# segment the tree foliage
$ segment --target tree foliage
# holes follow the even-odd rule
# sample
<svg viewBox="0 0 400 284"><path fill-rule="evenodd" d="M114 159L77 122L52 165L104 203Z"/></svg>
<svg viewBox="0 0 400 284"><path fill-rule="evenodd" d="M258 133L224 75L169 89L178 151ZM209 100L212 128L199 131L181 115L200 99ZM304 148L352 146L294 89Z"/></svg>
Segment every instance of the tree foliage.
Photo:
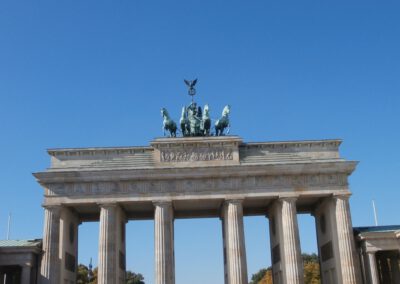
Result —
<svg viewBox="0 0 400 284"><path fill-rule="evenodd" d="M88 276L88 267L82 264L80 264L78 265L77 276L77 284L84 284L89 283Z"/></svg>
<svg viewBox="0 0 400 284"><path fill-rule="evenodd" d="M266 269L262 269L255 274L252 275L251 282L248 284L272 284L272 268L270 267Z"/></svg>
<svg viewBox="0 0 400 284"><path fill-rule="evenodd" d="M78 265L77 275L77 279L76 283L79 284L97 284L97 271L98 271L97 267L93 269L93 270L90 274L91 281L90 279L89 281L89 271L88 267L82 264ZM127 272L126 270L126 284L145 284L144 279L144 277L139 273L137 274L133 272L128 270Z"/></svg>
<svg viewBox="0 0 400 284"><path fill-rule="evenodd" d="M302 259L304 263L310 263L308 262L317 263L319 262L318 257L318 255L314 253L310 254L304 253L302 255Z"/></svg>
<svg viewBox="0 0 400 284"><path fill-rule="evenodd" d="M248 284L258 284L264 277L267 272L267 269L262 269L260 270L256 273L252 275L251 282Z"/></svg>
<svg viewBox="0 0 400 284"><path fill-rule="evenodd" d="M321 284L320 276L320 272L318 256L315 253L311 254L307 254L303 253L302 257L304 269L304 284ZM273 284L272 275L272 268L268 267L267 269L262 269L253 275L249 284Z"/></svg>
<svg viewBox="0 0 400 284"><path fill-rule="evenodd" d="M144 279L144 278L140 273L138 274L135 273L130 271L127 271L126 274L126 284L145 284Z"/></svg>
<svg viewBox="0 0 400 284"><path fill-rule="evenodd" d="M304 266L304 283L307 284L319 284L321 283L320 276L320 272L319 263L317 262L310 262L306 263L305 261Z"/></svg>

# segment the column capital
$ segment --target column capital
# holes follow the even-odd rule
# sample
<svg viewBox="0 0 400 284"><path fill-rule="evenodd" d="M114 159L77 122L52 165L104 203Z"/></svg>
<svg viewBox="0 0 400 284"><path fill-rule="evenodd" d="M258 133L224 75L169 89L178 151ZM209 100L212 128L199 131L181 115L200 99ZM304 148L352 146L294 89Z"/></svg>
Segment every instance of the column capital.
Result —
<svg viewBox="0 0 400 284"><path fill-rule="evenodd" d="M298 200L299 196L295 195L297 196L278 196L280 197L276 200L281 202L283 201L292 202L296 202Z"/></svg>
<svg viewBox="0 0 400 284"><path fill-rule="evenodd" d="M341 193L337 194L333 194L332 196L333 200L339 200L348 201L351 195L351 193Z"/></svg>
<svg viewBox="0 0 400 284"><path fill-rule="evenodd" d="M286 202L295 203L298 199L299 196L279 196L279 197L272 200L268 205L267 214L266 212L266 217L270 218L269 217L269 213L272 207L277 204L281 205L282 203L286 201Z"/></svg>
<svg viewBox="0 0 400 284"><path fill-rule="evenodd" d="M42 205L43 208L50 211L54 213L60 213L60 212L63 207L62 205Z"/></svg>
<svg viewBox="0 0 400 284"><path fill-rule="evenodd" d="M225 199L222 204L220 210L221 208L220 215L220 219L223 220L224 218L225 213L224 211L229 205L233 205L240 206L242 207L244 199Z"/></svg>
<svg viewBox="0 0 400 284"><path fill-rule="evenodd" d="M101 208L114 208L119 207L119 204L116 202L106 202L102 203L97 203L97 205Z"/></svg>
<svg viewBox="0 0 400 284"><path fill-rule="evenodd" d="M225 199L224 202L224 204L243 204L244 198L228 198L230 199Z"/></svg>
<svg viewBox="0 0 400 284"><path fill-rule="evenodd" d="M156 200L152 202L154 206L168 207L172 207L173 203L172 204L172 200Z"/></svg>

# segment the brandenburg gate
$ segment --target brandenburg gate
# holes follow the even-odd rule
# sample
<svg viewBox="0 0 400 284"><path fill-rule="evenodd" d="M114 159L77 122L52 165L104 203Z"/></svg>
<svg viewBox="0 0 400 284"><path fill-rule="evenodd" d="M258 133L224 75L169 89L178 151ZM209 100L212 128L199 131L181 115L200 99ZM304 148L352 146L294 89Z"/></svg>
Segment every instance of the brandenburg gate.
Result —
<svg viewBox="0 0 400 284"><path fill-rule="evenodd" d="M76 279L78 255L78 227L81 222L99 220L98 283L105 284L124 283L126 251L125 225L129 221L141 219L154 219L155 284L175 284L174 249L174 220L178 218L216 217L221 219L223 241L225 284L248 284L243 216L262 215L269 219L270 245L274 283L303 284L303 270L297 217L297 213L309 213L315 217L318 248L323 283L360 283L359 261L356 253L349 207L349 195L348 178L358 163L342 159L339 154L340 140L245 143L238 136L204 136L200 137L159 138L152 141L149 146L139 147L56 149L48 150L52 163L47 170L34 174L44 189L44 206L45 213L41 283L75 283Z"/></svg>

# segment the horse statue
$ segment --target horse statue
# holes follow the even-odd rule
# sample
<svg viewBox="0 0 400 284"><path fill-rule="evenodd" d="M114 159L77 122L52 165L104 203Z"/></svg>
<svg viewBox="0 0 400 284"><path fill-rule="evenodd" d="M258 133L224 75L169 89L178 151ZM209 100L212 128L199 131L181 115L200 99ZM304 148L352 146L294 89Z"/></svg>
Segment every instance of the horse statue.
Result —
<svg viewBox="0 0 400 284"><path fill-rule="evenodd" d="M225 128L228 128L227 133L228 135L229 131L230 124L229 120L230 106L228 105L226 105L223 110L222 113L222 117L215 122L215 135L218 136L224 135L224 132Z"/></svg>
<svg viewBox="0 0 400 284"><path fill-rule="evenodd" d="M183 136L189 136L190 132L190 128L189 121L187 117L187 110L185 106L183 108L182 106L182 111L180 120L180 124L181 132Z"/></svg>
<svg viewBox="0 0 400 284"><path fill-rule="evenodd" d="M166 130L169 131L170 135L168 136L172 137L176 137L177 126L176 124L170 117L167 110L164 108L161 109L161 114L163 117L163 132L164 136L166 135L165 132Z"/></svg>
<svg viewBox="0 0 400 284"><path fill-rule="evenodd" d="M208 136L210 135L211 120L210 118L209 111L209 107L207 103L204 107L203 112L201 124L201 131L203 135Z"/></svg>

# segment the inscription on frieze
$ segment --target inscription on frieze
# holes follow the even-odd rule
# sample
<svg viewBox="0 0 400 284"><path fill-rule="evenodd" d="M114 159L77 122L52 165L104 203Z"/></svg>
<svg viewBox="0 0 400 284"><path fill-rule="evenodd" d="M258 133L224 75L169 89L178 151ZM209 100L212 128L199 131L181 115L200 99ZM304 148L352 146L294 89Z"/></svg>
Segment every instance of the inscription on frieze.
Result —
<svg viewBox="0 0 400 284"><path fill-rule="evenodd" d="M176 149L160 150L160 162L187 162L206 161L229 160L233 160L233 151L229 149L221 148L213 148L209 149L203 148L194 148L190 149Z"/></svg>

